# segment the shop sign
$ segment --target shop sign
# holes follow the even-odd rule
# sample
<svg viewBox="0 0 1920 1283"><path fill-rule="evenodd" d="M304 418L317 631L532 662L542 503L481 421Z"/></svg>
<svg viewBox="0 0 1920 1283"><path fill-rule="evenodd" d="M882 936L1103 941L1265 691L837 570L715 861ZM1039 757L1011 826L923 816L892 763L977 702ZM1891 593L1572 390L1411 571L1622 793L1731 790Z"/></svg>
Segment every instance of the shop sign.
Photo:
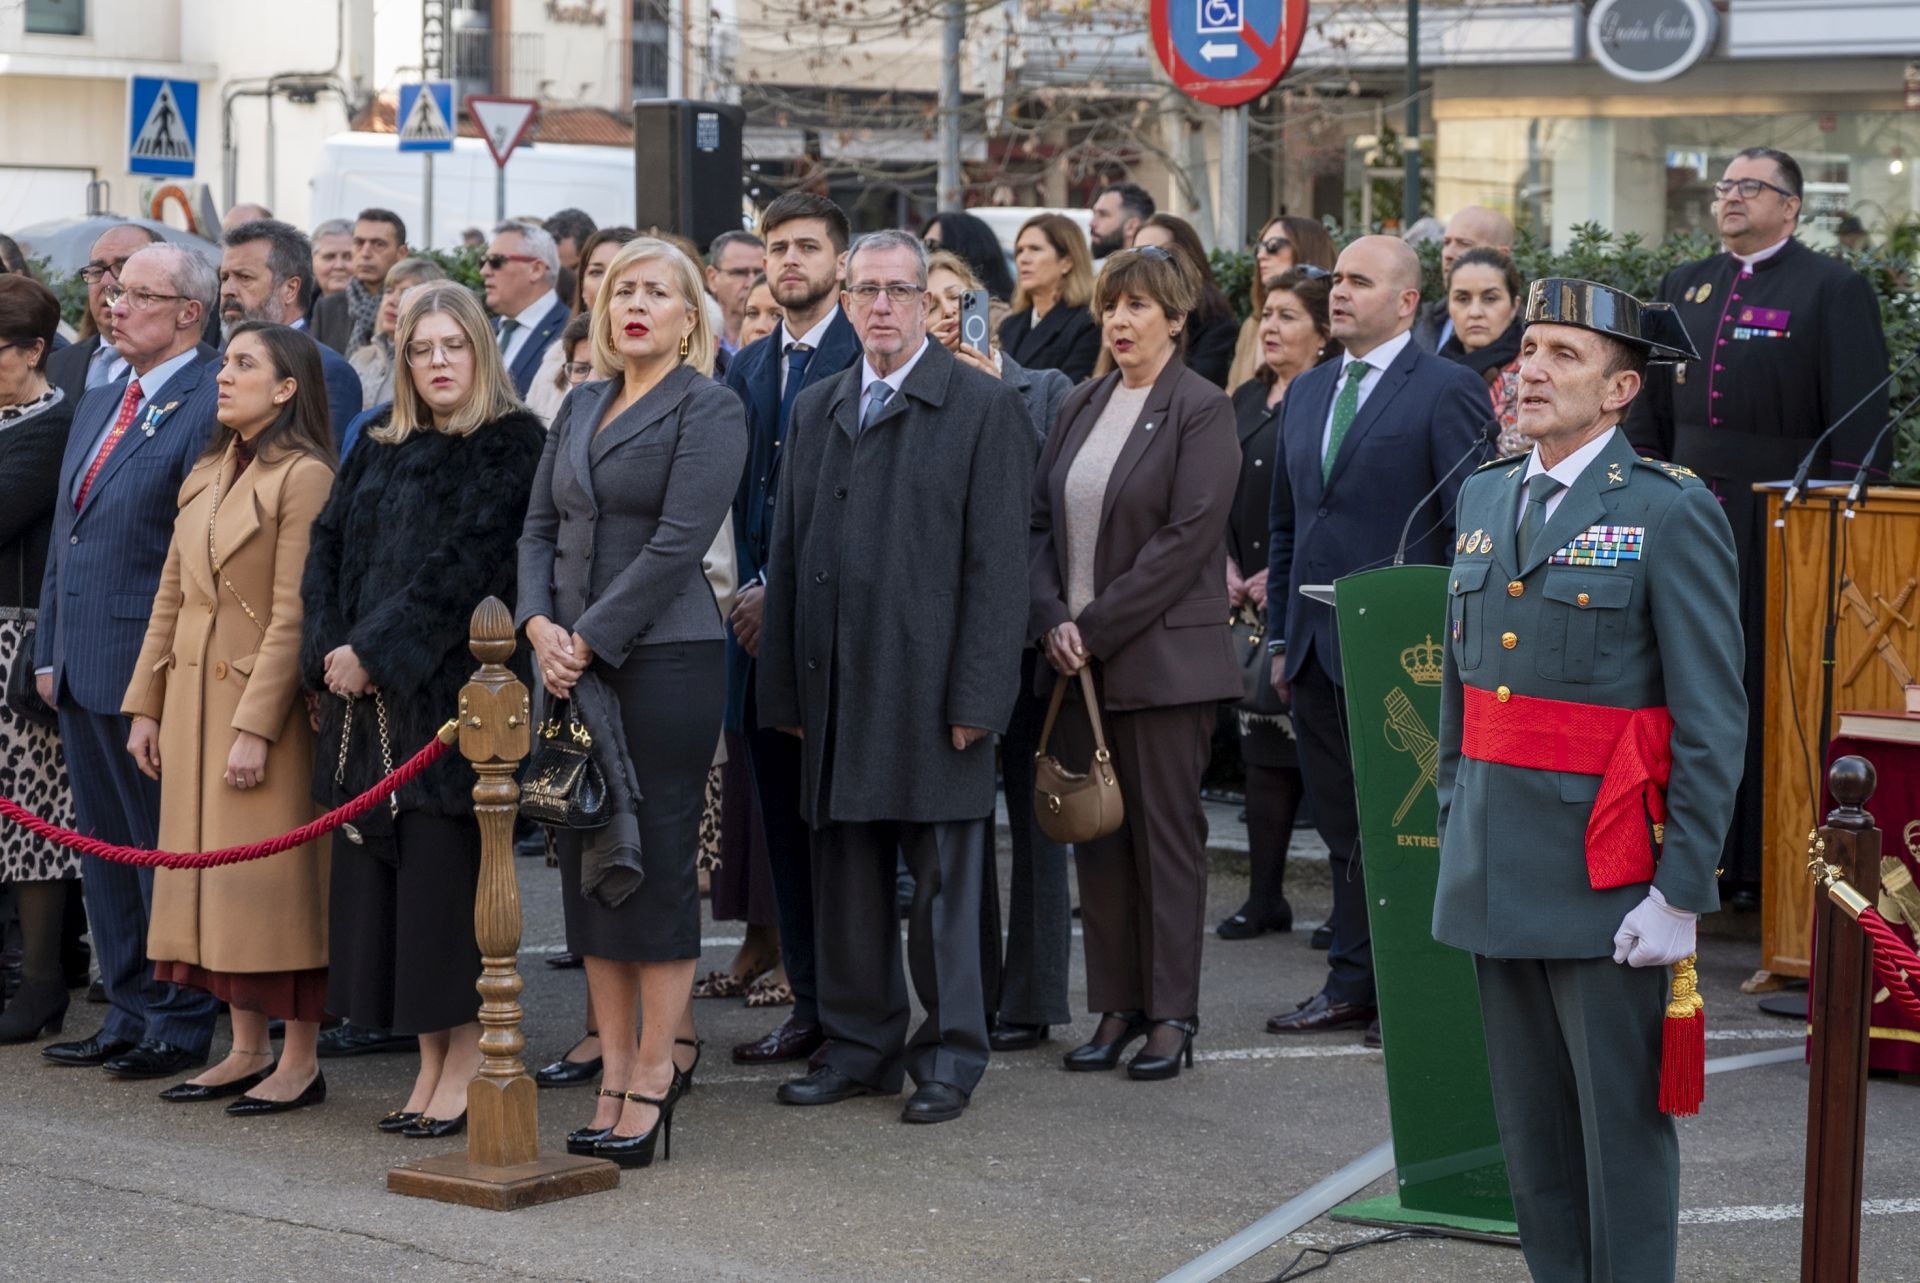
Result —
<svg viewBox="0 0 1920 1283"><path fill-rule="evenodd" d="M1590 13L1587 26L1588 43L1595 60L1610 73L1622 79L1642 83L1656 83L1676 77L1700 62L1713 46L1717 32L1717 12L1708 0L1599 0Z"/></svg>

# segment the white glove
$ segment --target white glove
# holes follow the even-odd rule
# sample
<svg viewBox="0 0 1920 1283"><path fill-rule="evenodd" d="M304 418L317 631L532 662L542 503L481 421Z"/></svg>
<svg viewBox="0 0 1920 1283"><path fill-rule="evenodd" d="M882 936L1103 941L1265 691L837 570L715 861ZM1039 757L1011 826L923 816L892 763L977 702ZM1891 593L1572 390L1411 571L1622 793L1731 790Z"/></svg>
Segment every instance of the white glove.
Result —
<svg viewBox="0 0 1920 1283"><path fill-rule="evenodd" d="M1615 935L1613 960L1636 968L1673 965L1696 951L1697 914L1671 907L1657 888L1649 887L1648 896L1626 915Z"/></svg>

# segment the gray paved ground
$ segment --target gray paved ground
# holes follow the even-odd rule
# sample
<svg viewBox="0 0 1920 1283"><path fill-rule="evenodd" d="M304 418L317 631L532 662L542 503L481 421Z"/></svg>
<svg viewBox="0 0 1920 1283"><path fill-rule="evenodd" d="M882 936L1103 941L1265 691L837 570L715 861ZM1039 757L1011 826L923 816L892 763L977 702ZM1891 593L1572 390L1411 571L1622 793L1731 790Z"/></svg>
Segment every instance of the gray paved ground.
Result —
<svg viewBox="0 0 1920 1283"><path fill-rule="evenodd" d="M805 1112L772 1103L779 1070L745 1071L726 1062L725 1046L763 1031L769 1018L733 1004L699 1003L710 1053L695 1093L678 1116L674 1161L627 1175L617 1193L503 1216L390 1196L381 1187L387 1166L423 1155L423 1144L377 1135L371 1121L403 1097L412 1063L397 1055L329 1063L329 1102L305 1113L243 1123L208 1107L163 1106L154 1088L42 1065L33 1048L0 1048L0 1279L179 1280L682 1280L901 1281L1152 1280L1224 1239L1387 1137L1381 1060L1347 1034L1287 1045L1261 1031L1265 1016L1315 990L1320 963L1299 934L1231 945L1209 938L1201 1066L1169 1085L1059 1073L1054 1056L1092 1028L1086 1017L1042 1052L998 1058L963 1121L935 1128L901 1127L895 1101L866 1100ZM1705 1114L1684 1124L1682 1279L1750 1282L1796 1278L1805 1069L1789 1063L1712 1078ZM1920 1089L1896 1081L1872 1084L1863 1278L1920 1281ZM561 934L554 876L535 862L519 862L526 897L529 1061L560 1052L577 1028L581 980L538 964ZM1527 1278L1516 1250L1455 1241L1401 1242L1342 1257L1316 1279L1507 1283ZM1791 1045L1792 1029L1736 994L1756 951L1741 941L1709 941L1705 968L1716 1055ZM1302 1247L1344 1244L1374 1231L1321 1220L1227 1276L1238 1283L1272 1279ZM541 1133L551 1147L586 1117L591 1101L578 1091L541 1093ZM1290 876L1304 923L1326 912L1325 864L1303 861ZM1214 878L1215 917L1238 905L1245 882L1229 870ZM75 1008L68 1032L91 1033L99 1009ZM723 966L731 947L715 942L704 965Z"/></svg>

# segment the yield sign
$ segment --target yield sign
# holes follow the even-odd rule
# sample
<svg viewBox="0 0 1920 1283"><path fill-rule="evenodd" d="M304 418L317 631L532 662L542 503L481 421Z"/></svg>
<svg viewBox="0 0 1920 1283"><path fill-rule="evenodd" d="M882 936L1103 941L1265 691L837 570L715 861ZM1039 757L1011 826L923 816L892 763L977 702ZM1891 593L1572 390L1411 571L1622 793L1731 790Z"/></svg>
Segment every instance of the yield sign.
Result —
<svg viewBox="0 0 1920 1283"><path fill-rule="evenodd" d="M504 167L513 151L524 139L537 112L538 104L535 100L506 97L468 95L464 101L467 112L479 129L498 166Z"/></svg>

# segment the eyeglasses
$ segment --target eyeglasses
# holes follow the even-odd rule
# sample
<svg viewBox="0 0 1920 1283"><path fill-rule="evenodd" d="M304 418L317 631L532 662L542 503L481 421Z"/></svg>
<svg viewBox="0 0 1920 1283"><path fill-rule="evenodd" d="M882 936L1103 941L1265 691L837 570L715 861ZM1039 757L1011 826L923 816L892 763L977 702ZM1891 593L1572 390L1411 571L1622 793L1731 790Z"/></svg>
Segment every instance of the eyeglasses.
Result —
<svg viewBox="0 0 1920 1283"><path fill-rule="evenodd" d="M104 277L110 274L117 277L129 260L125 257L104 262L97 261L91 262L81 268L79 274L87 284L96 284Z"/></svg>
<svg viewBox="0 0 1920 1283"><path fill-rule="evenodd" d="M1294 247L1290 239L1283 237L1271 237L1254 243L1256 250L1269 256L1276 256L1285 251L1289 251Z"/></svg>
<svg viewBox="0 0 1920 1283"><path fill-rule="evenodd" d="M146 311L164 301L188 301L186 296L175 294L163 294L139 289L129 290L116 284L105 291L103 297L110 306L118 305L124 299L133 310Z"/></svg>
<svg viewBox="0 0 1920 1283"><path fill-rule="evenodd" d="M570 382L578 383L590 379L594 373L594 367L591 362L569 362L564 367Z"/></svg>
<svg viewBox="0 0 1920 1283"><path fill-rule="evenodd" d="M405 350L406 360L410 366L424 366L430 364L436 352L440 352L450 364L468 355L473 346L464 338L456 337L437 342L417 340L408 343Z"/></svg>
<svg viewBox="0 0 1920 1283"><path fill-rule="evenodd" d="M534 263L544 261L533 256L514 254L493 253L485 256L480 260L482 266L497 271L501 270L510 262Z"/></svg>
<svg viewBox="0 0 1920 1283"><path fill-rule="evenodd" d="M925 286L896 282L883 285L869 282L846 287L846 293L861 307L871 307L883 292L893 305L903 306L911 303L925 293Z"/></svg>
<svg viewBox="0 0 1920 1283"><path fill-rule="evenodd" d="M1755 178L1747 178L1738 180L1722 180L1713 184L1713 189L1717 196L1724 198L1737 191L1741 198L1750 200L1758 197L1763 190L1775 192L1783 198L1795 198L1794 193L1778 185Z"/></svg>

